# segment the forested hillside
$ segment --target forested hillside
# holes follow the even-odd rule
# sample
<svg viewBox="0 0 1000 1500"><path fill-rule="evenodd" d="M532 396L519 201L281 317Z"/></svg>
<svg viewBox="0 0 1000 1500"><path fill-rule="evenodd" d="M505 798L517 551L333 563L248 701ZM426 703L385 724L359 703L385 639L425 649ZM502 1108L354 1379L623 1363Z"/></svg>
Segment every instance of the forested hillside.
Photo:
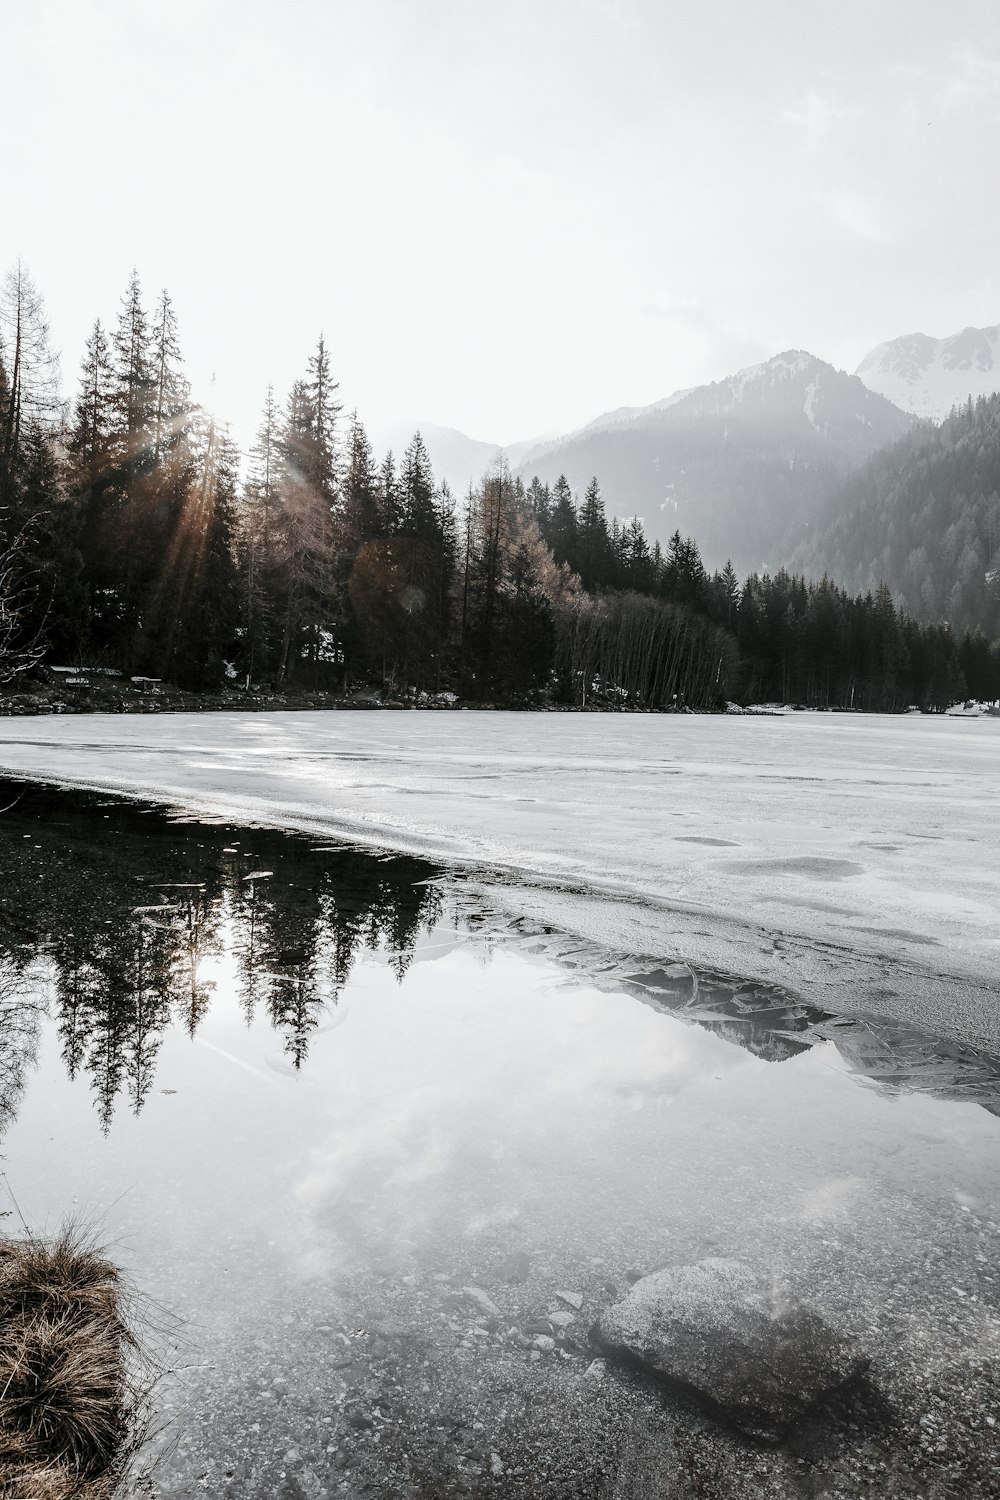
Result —
<svg viewBox="0 0 1000 1500"><path fill-rule="evenodd" d="M798 548L792 560L795 566L810 572L827 571L853 590L868 590L884 579L905 611L922 621L947 620L956 633L980 632L991 640L1000 635L1000 393L969 402L936 428L923 428L878 454L828 502L812 536Z"/></svg>
<svg viewBox="0 0 1000 1500"><path fill-rule="evenodd" d="M730 564L709 574L694 540L676 531L666 547L649 543L641 521L609 521L596 477L579 496L561 474L552 485L511 475L500 460L458 502L435 477L418 433L399 456L375 454L359 415L347 410L322 336L284 401L267 391L256 441L244 457L213 413L194 402L184 375L174 308L165 290L150 308L134 273L111 326L95 321L84 352L74 400L63 404L40 296L20 265L7 278L0 303L0 680L29 682L56 665L166 680L193 691L272 697L310 690L353 695L364 688L394 702L447 691L472 701L650 708L713 708L732 700L778 698L814 705L894 710L912 703L939 708L968 692L1000 696L1000 654L989 643L899 615L885 586L857 595L785 573L739 578Z"/></svg>
<svg viewBox="0 0 1000 1500"><path fill-rule="evenodd" d="M639 514L648 535L665 541L675 529L696 534L709 565L722 567L728 557L741 573L781 562L790 532L814 518L823 500L876 449L904 435L916 420L854 378L803 351L790 351L714 384L682 392L651 407L609 414L574 434L528 452L517 468L527 481L535 472L552 484L562 473L581 491L596 472L612 506L619 514Z"/></svg>

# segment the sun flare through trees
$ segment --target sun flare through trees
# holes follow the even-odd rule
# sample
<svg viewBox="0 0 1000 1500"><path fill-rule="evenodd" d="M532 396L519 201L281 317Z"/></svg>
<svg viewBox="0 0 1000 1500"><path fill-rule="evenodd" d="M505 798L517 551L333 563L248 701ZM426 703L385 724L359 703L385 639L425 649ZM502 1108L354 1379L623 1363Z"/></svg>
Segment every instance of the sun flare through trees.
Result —
<svg viewBox="0 0 1000 1500"><path fill-rule="evenodd" d="M176 312L165 289L150 306L133 271L113 323L94 322L83 353L75 399L63 404L42 298L20 262L5 278L0 308L0 671L8 680L59 663L160 678L194 692L347 693L375 689L391 699L448 692L479 703L709 709L756 698L865 709L940 708L969 692L985 698L1000 695L1000 652L979 634L957 638L946 624L917 624L899 611L887 586L853 597L826 577L812 584L783 570L739 580L731 566L708 575L694 540L675 533L664 548L628 515L628 495L615 496L611 520L597 476L578 498L562 476L552 486L511 474L502 455L462 498L437 481L419 432L401 454L376 455L359 414L347 408L323 334L284 401L267 389L255 442L244 456L213 413L194 401L184 375Z"/></svg>

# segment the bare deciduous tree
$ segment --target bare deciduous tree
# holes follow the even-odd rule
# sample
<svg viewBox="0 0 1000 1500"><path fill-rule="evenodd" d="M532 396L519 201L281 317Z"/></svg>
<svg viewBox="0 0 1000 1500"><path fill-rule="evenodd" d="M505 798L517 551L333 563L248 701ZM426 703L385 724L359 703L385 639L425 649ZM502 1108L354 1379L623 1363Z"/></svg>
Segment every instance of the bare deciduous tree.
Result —
<svg viewBox="0 0 1000 1500"><path fill-rule="evenodd" d="M8 501L18 466L23 432L30 422L48 425L55 421L58 411L58 359L49 346L49 332L41 296L20 259L8 274L0 290L0 363L4 368L5 399L0 404L0 505Z"/></svg>
<svg viewBox="0 0 1000 1500"><path fill-rule="evenodd" d="M32 521L29 521L0 551L0 685L5 684L34 667L43 658L45 646L42 629L38 629L32 637L25 638L25 616L35 599L36 591L26 567L26 558Z"/></svg>

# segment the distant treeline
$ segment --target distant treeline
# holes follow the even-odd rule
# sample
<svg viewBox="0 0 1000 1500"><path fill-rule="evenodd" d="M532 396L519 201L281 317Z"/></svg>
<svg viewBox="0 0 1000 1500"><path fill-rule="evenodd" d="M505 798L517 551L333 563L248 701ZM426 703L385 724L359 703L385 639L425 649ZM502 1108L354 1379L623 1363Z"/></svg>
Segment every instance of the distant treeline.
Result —
<svg viewBox="0 0 1000 1500"><path fill-rule="evenodd" d="M512 477L502 461L457 501L436 479L419 433L400 457L376 457L358 415L345 413L323 338L282 406L269 389L256 441L245 459L211 413L193 402L182 368L174 309L165 291L149 312L133 274L112 330L93 325L72 409L62 408L41 300L20 265L6 278L0 323L0 678L29 672L44 660L160 677L192 690L350 690L372 685L394 696L449 690L476 701L709 708L760 697L868 709L945 706L962 695L1000 696L1000 652L980 637L955 638L946 626L919 625L897 612L887 587L852 598L825 579L813 585L784 573L739 581L731 567L708 576L694 541L675 534L665 549L648 543L639 520L609 524L596 478L579 500L562 478L552 488Z"/></svg>

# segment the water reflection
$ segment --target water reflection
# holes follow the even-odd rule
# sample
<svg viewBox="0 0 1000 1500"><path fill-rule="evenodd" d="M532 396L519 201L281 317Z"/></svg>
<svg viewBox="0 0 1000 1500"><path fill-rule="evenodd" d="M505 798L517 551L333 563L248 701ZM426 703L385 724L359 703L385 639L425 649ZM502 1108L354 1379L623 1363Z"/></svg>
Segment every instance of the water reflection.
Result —
<svg viewBox="0 0 1000 1500"><path fill-rule="evenodd" d="M0 835L0 1126L15 1113L33 1051L44 995L51 994L67 1074L89 1077L102 1126L107 1132L120 1098L138 1115L150 1093L165 1031L174 1022L193 1038L213 1001L212 962L227 949L235 956L239 1001L248 1026L262 1012L281 1036L285 1056L296 1070L305 1063L312 1034L338 998L361 949L384 947L397 977L404 977L417 936L434 925L442 905L429 866L407 858L378 859L348 850L313 849L306 841L263 830L238 830L166 817L155 811L33 788L10 788Z"/></svg>
<svg viewBox="0 0 1000 1500"><path fill-rule="evenodd" d="M765 986L739 985L697 975L685 966L675 965L626 976L625 987L638 998L708 1030L769 1062L783 1062L819 1044L832 1041L851 1074L886 1093L919 1092L942 1098L976 1102L1000 1116L1000 1059L969 1045L936 1036L919 1028L882 1018L840 1016Z"/></svg>
<svg viewBox="0 0 1000 1500"><path fill-rule="evenodd" d="M974 1099L997 1111L996 1062L907 1028L839 1019L778 992L664 965L647 969L554 931L512 922L420 860L380 858L309 839L188 819L75 794L1 788L0 861L0 1110L4 1179L30 1224L95 1212L141 1286L191 1328L196 1352L165 1389L176 1441L156 1478L163 1500L206 1492L258 1500L316 1500L324 1494L536 1496L538 1455L573 1456L559 1497L608 1495L603 1467L642 1393L610 1377L591 1378L586 1329L642 1270L734 1254L772 1272L830 1321L860 1332L876 1386L916 1420L927 1402L927 1367L958 1373L943 1426L954 1431L957 1411L989 1410L988 1380L968 1352L995 1348L998 1120L933 1096ZM801 1490L797 1457L767 1493L846 1493L838 1471ZM702 1492L760 1496L755 1456L738 1450L732 1488ZM670 1423L696 1453L701 1431L678 1407ZM980 1434L963 1473L993 1471ZM866 1469L880 1474L896 1450L872 1448Z"/></svg>
<svg viewBox="0 0 1000 1500"><path fill-rule="evenodd" d="M101 1128L107 1133L120 1101L137 1116L151 1093L165 1033L173 1024L194 1038L213 1004L215 977L222 960L247 1027L263 1016L280 1037L285 1063L302 1070L314 1036L337 1005L360 954L379 949L399 981L407 974L418 938L431 932L444 914L442 873L419 859L373 855L262 829L238 828L82 794L7 783L0 790L0 994L0 1134L11 1123L35 1057L40 1021L47 1010L54 1016L66 1074L89 1079ZM465 929L478 935L488 950L510 941L621 990L775 1064L832 1041L850 1072L884 1091L916 1091L977 1102L1000 1114L1000 1062L973 1049L891 1022L843 1019L776 990L699 975L680 963L637 972L553 935L499 929L488 913L467 906L462 913Z"/></svg>

